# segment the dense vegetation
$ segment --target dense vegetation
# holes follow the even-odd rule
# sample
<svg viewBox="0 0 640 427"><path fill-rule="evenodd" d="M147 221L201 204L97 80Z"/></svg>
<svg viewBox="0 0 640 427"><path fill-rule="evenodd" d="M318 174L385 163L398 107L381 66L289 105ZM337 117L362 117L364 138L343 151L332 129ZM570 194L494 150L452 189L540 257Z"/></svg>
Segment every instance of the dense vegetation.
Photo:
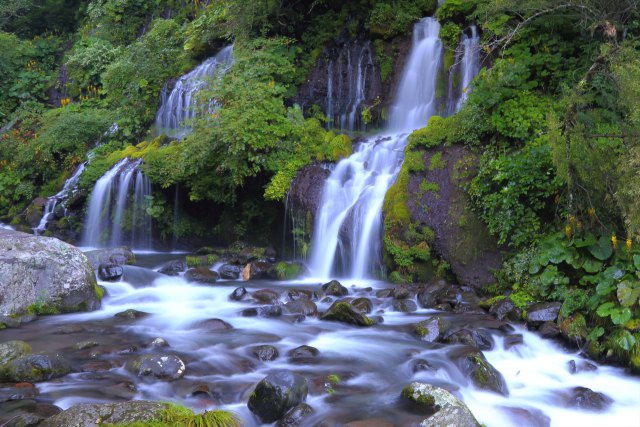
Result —
<svg viewBox="0 0 640 427"><path fill-rule="evenodd" d="M54 194L73 170L91 152L92 159L81 182L87 192L98 177L123 157L141 157L155 190L148 210L163 234L194 235L212 233L220 240L232 241L239 238L268 239L274 224L281 224L281 203L297 171L310 162L336 160L351 153L351 139L324 128L326 119L316 107L303 112L292 100L326 44L339 36L373 39L382 80L389 83L398 51L395 39L407 39L413 22L436 11L436 0L361 0L339 4L325 0L265 1L218 0L206 1L168 0L9 0L0 5L0 191L0 220L17 222L34 197ZM406 164L385 206L390 214L384 241L398 281L411 279L413 263L430 261L430 230L411 225L405 205L407 176L432 166L420 164L421 150L459 143L482 157L468 189L473 208L509 255L492 292L525 308L530 301L557 300L563 302L561 317L576 320L576 341L588 343L593 356L606 355L640 365L640 283L637 272L640 265L640 147L640 17L636 0L581 0L551 1L447 0L435 13L442 25L441 37L446 47L445 64L450 65L461 30L474 22L481 30L484 65L463 108L452 117L433 117L427 127L412 134ZM194 121L192 134L179 141L155 135L152 126L163 85L230 43L234 43L235 65L226 76L212 81L201 102L214 98L223 107ZM168 200L178 186L187 191L189 200L208 215L194 215L176 230ZM442 275L447 263L437 262L437 273ZM423 191L437 191L426 183Z"/></svg>

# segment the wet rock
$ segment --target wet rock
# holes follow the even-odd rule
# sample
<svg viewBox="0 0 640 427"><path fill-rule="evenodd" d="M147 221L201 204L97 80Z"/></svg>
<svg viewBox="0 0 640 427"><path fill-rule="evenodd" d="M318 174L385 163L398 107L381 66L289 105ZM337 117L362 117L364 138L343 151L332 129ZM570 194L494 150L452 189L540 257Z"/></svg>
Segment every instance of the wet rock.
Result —
<svg viewBox="0 0 640 427"><path fill-rule="evenodd" d="M101 305L97 292L95 275L84 254L76 248L55 238L41 237L0 228L0 295L9 297L0 297L0 315L9 317L28 313L32 314L83 311L95 310Z"/></svg>
<svg viewBox="0 0 640 427"><path fill-rule="evenodd" d="M39 427L99 427L105 424L123 424L156 420L160 419L163 411L167 409L167 404L158 402L142 401L128 401L126 402L100 404L82 404L76 405L42 422Z"/></svg>
<svg viewBox="0 0 640 427"><path fill-rule="evenodd" d="M268 274L268 271L272 268L272 264L266 261L256 261L250 263L246 265L242 271L242 279L245 281L261 279L266 278Z"/></svg>
<svg viewBox="0 0 640 427"><path fill-rule="evenodd" d="M250 308L248 308L241 311L240 314L241 316L246 317L257 317L258 315L258 308L254 307Z"/></svg>
<svg viewBox="0 0 640 427"><path fill-rule="evenodd" d="M510 414L514 422L520 425L524 425L528 427L548 427L551 425L550 418L538 409L532 408L500 407Z"/></svg>
<svg viewBox="0 0 640 427"><path fill-rule="evenodd" d="M280 295L278 292L268 289L260 289L262 290L255 291L250 295L259 302L265 304L275 304L279 303Z"/></svg>
<svg viewBox="0 0 640 427"><path fill-rule="evenodd" d="M113 368L112 364L107 361L93 361L87 362L82 364L80 370L83 372L96 372L107 371Z"/></svg>
<svg viewBox="0 0 640 427"><path fill-rule="evenodd" d="M436 310L448 312L452 311L452 306L448 303L442 303L434 306L432 308Z"/></svg>
<svg viewBox="0 0 640 427"><path fill-rule="evenodd" d="M404 388L402 394L403 398L426 410L428 412L436 412L420 423L420 427L447 427L451 426L470 427L481 427L465 404L463 403L449 392L441 388L425 383L414 382Z"/></svg>
<svg viewBox="0 0 640 427"><path fill-rule="evenodd" d="M126 310L118 313L114 315L115 317L125 319L134 320L144 318L149 316L151 314L133 309L128 309Z"/></svg>
<svg viewBox="0 0 640 427"><path fill-rule="evenodd" d="M417 295L417 300L421 307L426 308L430 308L434 307L437 303L436 297L432 294L430 290L426 289L422 289Z"/></svg>
<svg viewBox="0 0 640 427"><path fill-rule="evenodd" d="M568 369L571 374L575 374L581 372L592 372L597 370L599 368L595 365L587 361L580 361L576 362L575 360L568 361Z"/></svg>
<svg viewBox="0 0 640 427"><path fill-rule="evenodd" d="M317 316L318 312L316 304L309 300L302 299L295 301L290 301L285 304L284 307L287 313L292 314L302 314L306 316Z"/></svg>
<svg viewBox="0 0 640 427"><path fill-rule="evenodd" d="M314 413L313 408L309 405L305 403L302 403L290 409L276 424L276 427L295 427L304 425L305 421L308 417Z"/></svg>
<svg viewBox="0 0 640 427"><path fill-rule="evenodd" d="M181 378L184 374L186 367L183 361L178 357L174 355L150 354L145 354L136 357L125 364L125 369L133 374L141 377L152 376L159 379L166 380L175 380Z"/></svg>
<svg viewBox="0 0 640 427"><path fill-rule="evenodd" d="M135 256L129 248L123 246L121 247L88 251L84 253L94 270L98 270L100 264L114 264L116 265L135 264Z"/></svg>
<svg viewBox="0 0 640 427"><path fill-rule="evenodd" d="M230 264L226 264L221 266L218 271L222 279L233 280L237 280L242 272L242 267L235 265Z"/></svg>
<svg viewBox="0 0 640 427"><path fill-rule="evenodd" d="M176 276L180 273L185 272L187 268L186 262L183 260L171 260L162 264L158 270L159 273L170 276Z"/></svg>
<svg viewBox="0 0 640 427"><path fill-rule="evenodd" d="M39 391L33 384L25 382L14 384L0 384L0 402L4 402L13 400L32 399L39 395Z"/></svg>
<svg viewBox="0 0 640 427"><path fill-rule="evenodd" d="M289 351L287 355L293 359L308 358L312 358L316 357L320 354L319 350L313 347L307 345L303 345Z"/></svg>
<svg viewBox="0 0 640 427"><path fill-rule="evenodd" d="M523 344L524 343L523 336L522 334L514 334L510 335L507 335L504 339L504 349L507 350L514 346Z"/></svg>
<svg viewBox="0 0 640 427"><path fill-rule="evenodd" d="M329 175L330 171L318 164L312 164L304 167L299 171L292 183L289 193L289 197L293 205L298 210L303 213L310 212L312 215L316 213L320 204L324 182Z"/></svg>
<svg viewBox="0 0 640 427"><path fill-rule="evenodd" d="M557 319L558 315L560 309L562 304L558 302L547 302L535 304L527 308L526 319L527 322L533 324L541 324L549 321L553 322Z"/></svg>
<svg viewBox="0 0 640 427"><path fill-rule="evenodd" d="M198 384L192 389L191 396L194 397L209 399L213 398L214 396L209 387L207 384Z"/></svg>
<svg viewBox="0 0 640 427"><path fill-rule="evenodd" d="M394 427L394 424L386 420L378 418L372 418L368 419L355 421L350 422L344 425L344 427Z"/></svg>
<svg viewBox="0 0 640 427"><path fill-rule="evenodd" d="M8 401L0 404L0 426L23 427L41 425L42 421L61 412L61 409L56 406L46 403L42 403L29 399L24 400Z"/></svg>
<svg viewBox="0 0 640 427"><path fill-rule="evenodd" d="M560 335L560 331L558 327L555 322L549 321L542 324L538 330L538 333L544 338L550 339L555 338Z"/></svg>
<svg viewBox="0 0 640 427"><path fill-rule="evenodd" d="M6 381L15 382L39 382L61 377L66 375L71 372L71 367L67 360L62 356L58 354L29 354L31 355L22 356L12 360L4 365L0 370L0 377Z"/></svg>
<svg viewBox="0 0 640 427"><path fill-rule="evenodd" d="M148 345L148 347L155 348L163 348L171 346L168 343L164 338L158 337L152 340Z"/></svg>
<svg viewBox="0 0 640 427"><path fill-rule="evenodd" d="M122 266L114 264L100 264L97 271L98 277L100 280L107 281L115 281L120 280L123 274L123 270Z"/></svg>
<svg viewBox="0 0 640 427"><path fill-rule="evenodd" d="M306 399L308 391L308 387L306 379L302 376L285 371L280 371L269 375L259 382L249 399L248 406L249 410L255 414L263 423L271 423L282 418L288 411L301 403Z"/></svg>
<svg viewBox="0 0 640 427"><path fill-rule="evenodd" d="M490 333L485 330L479 329L475 330L463 329L459 330L447 335L443 341L452 344L462 344L476 347L481 350L489 350L493 348L494 343Z"/></svg>
<svg viewBox="0 0 640 427"><path fill-rule="evenodd" d="M335 301L328 310L319 317L322 320L333 321L337 321L358 326L371 326L375 323L374 321L355 309L347 302Z"/></svg>
<svg viewBox="0 0 640 427"><path fill-rule="evenodd" d="M413 300L409 299L401 299L399 300L394 300L392 304L394 311L402 312L404 313L413 312L417 310L417 305Z"/></svg>
<svg viewBox="0 0 640 427"><path fill-rule="evenodd" d="M588 333L587 328L586 321L583 315L579 313L574 313L558 323L559 329L562 336L566 339L574 343L581 344L586 338Z"/></svg>
<svg viewBox="0 0 640 427"><path fill-rule="evenodd" d="M307 300L313 300L315 296L313 291L305 290L296 289L288 291L287 295L290 301Z"/></svg>
<svg viewBox="0 0 640 427"><path fill-rule="evenodd" d="M499 320L506 320L514 322L520 321L522 316L522 310L515 306L515 305L510 298L504 298L492 304L489 309L489 313L495 316Z"/></svg>
<svg viewBox="0 0 640 427"><path fill-rule="evenodd" d="M379 298L389 298L393 296L393 289L381 289L377 291L375 295Z"/></svg>
<svg viewBox="0 0 640 427"><path fill-rule="evenodd" d="M393 289L392 295L394 299L401 300L413 297L413 295L411 291L407 288L403 286L398 286Z"/></svg>
<svg viewBox="0 0 640 427"><path fill-rule="evenodd" d="M412 372L417 373L415 372L426 371L433 371L434 369L433 367L427 360L423 359L417 359L412 362Z"/></svg>
<svg viewBox="0 0 640 427"><path fill-rule="evenodd" d="M434 316L414 325L413 330L415 335L417 335L421 340L429 342L435 342L440 341L444 337L447 330L450 326L450 322L441 316Z"/></svg>
<svg viewBox="0 0 640 427"><path fill-rule="evenodd" d="M336 296L345 296L349 293L348 289L341 284L341 283L336 280L333 280L329 282L322 285L322 289L327 295Z"/></svg>
<svg viewBox="0 0 640 427"><path fill-rule="evenodd" d="M372 309L373 309L373 305L370 299L363 297L359 298L357 298L351 301L351 304L354 308L362 313L367 314L371 313Z"/></svg>
<svg viewBox="0 0 640 427"><path fill-rule="evenodd" d="M244 300L247 294L247 290L243 287L238 287L240 288L236 288L230 295L229 298L234 301L239 301Z"/></svg>
<svg viewBox="0 0 640 427"><path fill-rule="evenodd" d="M492 391L507 396L508 394L508 389L503 377L486 359L483 353L476 348L472 347L464 347L453 351L448 355L465 376L469 378L476 387L482 389Z"/></svg>
<svg viewBox="0 0 640 427"><path fill-rule="evenodd" d="M190 282L194 282L208 284L212 284L216 282L219 278L219 274L216 272L211 270L207 267L200 267L187 270L183 277Z"/></svg>
<svg viewBox="0 0 640 427"><path fill-rule="evenodd" d="M264 361L271 361L276 359L279 355L277 348L271 345L262 345L256 346L251 348L250 351L253 356L259 360Z"/></svg>
<svg viewBox="0 0 640 427"><path fill-rule="evenodd" d="M214 318L212 319L207 319L196 323L194 327L205 329L209 331L215 331L232 329L234 327L228 323L221 319Z"/></svg>
<svg viewBox="0 0 640 427"><path fill-rule="evenodd" d="M0 315L0 329L7 328L16 328L20 327L24 323L28 323L36 319L37 317L36 315L28 314L21 315L14 315L8 316Z"/></svg>
<svg viewBox="0 0 640 427"><path fill-rule="evenodd" d="M0 343L0 367L5 364L17 358L28 355L32 352L31 346L27 343L23 341L15 340Z"/></svg>
<svg viewBox="0 0 640 427"><path fill-rule="evenodd" d="M91 348L96 347L100 344L99 343L95 341L87 340L89 341L84 341L74 344L73 349L76 350L85 350Z"/></svg>
<svg viewBox="0 0 640 427"><path fill-rule="evenodd" d="M266 306L250 308L246 309L241 312L241 315L245 317L253 317L257 316L267 318L271 318L280 317L282 314L282 306L272 305L270 306Z"/></svg>
<svg viewBox="0 0 640 427"><path fill-rule="evenodd" d="M589 411L602 411L607 409L614 402L611 398L602 393L597 392L585 387L575 387L562 393L562 398L566 406Z"/></svg>

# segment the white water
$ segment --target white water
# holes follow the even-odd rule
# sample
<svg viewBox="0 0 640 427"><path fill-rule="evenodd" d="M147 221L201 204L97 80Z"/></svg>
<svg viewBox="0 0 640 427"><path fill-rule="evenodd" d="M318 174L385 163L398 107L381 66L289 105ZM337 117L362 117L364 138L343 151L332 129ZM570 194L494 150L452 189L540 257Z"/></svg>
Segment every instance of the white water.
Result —
<svg viewBox="0 0 640 427"><path fill-rule="evenodd" d="M460 109L467 98L471 87L471 83L479 71L480 67L479 59L480 51L480 38L477 32L477 27L473 25L467 30L462 32L460 43L456 51L455 62L449 71L448 95L448 106L447 110L450 114Z"/></svg>
<svg viewBox="0 0 640 427"><path fill-rule="evenodd" d="M73 195L76 190L81 175L85 167L85 163L81 163L76 169L70 178L66 180L61 190L53 196L49 197L45 206L44 207L43 215L37 227L33 229L34 234L38 235L45 231L46 227L51 215L58 204L67 200L71 196ZM67 209L63 206L65 213Z"/></svg>
<svg viewBox="0 0 640 427"><path fill-rule="evenodd" d="M352 278L362 278L381 271L380 255L382 215L381 210L386 192L394 181L401 167L408 134L413 130L425 126L430 116L436 113L436 81L441 66L442 44L438 37L440 25L434 18L424 18L414 26L413 45L407 65L404 71L396 100L392 109L389 130L391 134L374 136L357 148L352 156L339 162L325 183L320 208L316 214L310 268L314 277L329 278L339 274ZM341 264L342 268L336 268L336 264Z"/></svg>
<svg viewBox="0 0 640 427"><path fill-rule="evenodd" d="M189 121L200 115L205 111L211 111L215 106L215 102L211 101L205 108L198 104L198 92L206 85L209 78L226 73L233 64L232 46L227 46L221 50L213 57L206 60L190 72L179 78L172 90L168 94L166 85L162 92L161 105L156 115L156 129L158 133L164 133L172 137L181 138L190 133Z"/></svg>

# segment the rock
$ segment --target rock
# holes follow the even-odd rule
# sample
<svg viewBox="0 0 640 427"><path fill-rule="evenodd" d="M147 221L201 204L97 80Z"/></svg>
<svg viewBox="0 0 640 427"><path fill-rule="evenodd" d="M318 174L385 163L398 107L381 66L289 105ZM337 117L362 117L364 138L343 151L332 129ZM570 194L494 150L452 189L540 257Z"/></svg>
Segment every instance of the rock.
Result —
<svg viewBox="0 0 640 427"><path fill-rule="evenodd" d="M413 412L422 413L433 413L437 411L437 409L434 396L430 393L426 392L425 388L420 386L418 383L413 383L403 388L401 395L405 402Z"/></svg>
<svg viewBox="0 0 640 427"><path fill-rule="evenodd" d="M447 427L451 426L462 427L480 427L480 425L465 404L463 403L449 392L441 388L425 383L413 382L402 390L403 398L415 403L424 408L431 402L434 402L430 405L437 411L419 424L422 427Z"/></svg>
<svg viewBox="0 0 640 427"><path fill-rule="evenodd" d="M0 316L13 316L27 313L36 314L51 314L59 312L90 311L100 307L100 298L94 273L84 254L74 247L57 239L30 235L5 229L0 229Z"/></svg>
<svg viewBox="0 0 640 427"><path fill-rule="evenodd" d="M561 396L566 406L589 411L602 411L608 408L614 402L611 398L602 393L596 392L588 388L582 387L575 387L564 392Z"/></svg>
<svg viewBox="0 0 640 427"><path fill-rule="evenodd" d="M0 404L0 426L23 427L41 425L42 421L61 412L60 408L54 405L46 403L41 403L31 399L23 399L25 400L7 401Z"/></svg>
<svg viewBox="0 0 640 427"><path fill-rule="evenodd" d="M125 402L98 404L82 404L76 405L42 422L38 427L100 427L106 424L128 424L138 422L151 421L160 419L163 411L168 407L166 403L146 401L127 401Z"/></svg>
<svg viewBox="0 0 640 427"><path fill-rule="evenodd" d="M538 330L538 333L544 338L550 339L553 338L557 337L560 333L560 331L558 327L555 322L549 321L544 323L543 323Z"/></svg>
<svg viewBox="0 0 640 427"><path fill-rule="evenodd" d="M242 267L235 265L230 264L226 264L221 266L218 271L222 279L233 280L237 280L242 272Z"/></svg>
<svg viewBox="0 0 640 427"><path fill-rule="evenodd" d="M522 334L513 334L505 336L504 341L504 349L507 350L514 346L519 345L524 343L523 336Z"/></svg>
<svg viewBox="0 0 640 427"><path fill-rule="evenodd" d="M22 382L24 383L8 384L0 384L0 402L12 401L16 400L31 399L36 398L39 394L38 390L33 384Z"/></svg>
<svg viewBox="0 0 640 427"><path fill-rule="evenodd" d="M157 337L152 340L148 345L148 347L157 348L161 348L170 347L169 343L163 338L159 337Z"/></svg>
<svg viewBox="0 0 640 427"><path fill-rule="evenodd" d="M386 420L378 418L372 418L368 419L355 421L350 422L344 425L344 427L396 427L392 423Z"/></svg>
<svg viewBox="0 0 640 427"><path fill-rule="evenodd" d="M475 386L481 389L492 391L508 397L508 389L503 377L486 359L483 353L476 348L467 346L453 351L448 356L454 361L463 374L469 378Z"/></svg>
<svg viewBox="0 0 640 427"><path fill-rule="evenodd" d="M280 294L278 292L268 289L260 289L262 290L255 291L250 295L259 302L265 304L275 304L279 303L280 298Z"/></svg>
<svg viewBox="0 0 640 427"><path fill-rule="evenodd" d="M547 302L535 304L527 308L526 319L527 323L537 324L541 324L548 321L555 322L562 304L558 302Z"/></svg>
<svg viewBox="0 0 640 427"><path fill-rule="evenodd" d="M426 308L430 308L434 307L437 303L437 301L435 295L433 295L429 289L422 289L417 295L417 300L421 307Z"/></svg>
<svg viewBox="0 0 640 427"><path fill-rule="evenodd" d="M134 320L144 318L149 316L151 314L133 309L128 309L126 310L115 314L114 317L125 319Z"/></svg>
<svg viewBox="0 0 640 427"><path fill-rule="evenodd" d="M315 295L313 291L297 289L293 289L293 290L288 291L287 295L289 299L289 300L294 301L301 300L310 300L314 299Z"/></svg>
<svg viewBox="0 0 640 427"><path fill-rule="evenodd" d="M228 323L223 320L215 318L204 320L196 323L195 327L205 329L211 331L215 331L232 329L234 327Z"/></svg>
<svg viewBox="0 0 640 427"><path fill-rule="evenodd" d="M402 312L404 313L413 312L417 310L417 305L413 300L409 299L402 299L400 300L394 300L392 304L394 311Z"/></svg>
<svg viewBox="0 0 640 427"><path fill-rule="evenodd" d="M532 408L500 407L512 416L513 421L519 425L524 425L528 427L550 427L551 423L550 417L549 417L539 410L534 408Z"/></svg>
<svg viewBox="0 0 640 427"><path fill-rule="evenodd" d="M266 318L271 318L280 317L282 314L282 307L275 305L265 306L254 308L250 308L246 309L241 312L242 316L247 317L253 317L258 316Z"/></svg>
<svg viewBox="0 0 640 427"><path fill-rule="evenodd" d="M493 348L494 343L490 333L485 330L479 329L475 330L461 329L447 335L443 341L452 344L461 344L473 346L481 350L489 350Z"/></svg>
<svg viewBox="0 0 640 427"><path fill-rule="evenodd" d="M99 346L99 343L95 341L87 340L89 341L84 341L74 344L73 349L76 350L80 351Z"/></svg>
<svg viewBox="0 0 640 427"><path fill-rule="evenodd" d="M298 172L292 183L289 193L289 199L291 202L291 206L295 206L295 209L302 213L306 216L307 212L314 216L320 204L324 182L331 172L318 164L312 164L304 167Z"/></svg>
<svg viewBox="0 0 640 427"><path fill-rule="evenodd" d="M371 313L372 309L373 309L373 305L370 299L362 297L361 298L357 298L351 301L351 304L354 308L362 313L367 314Z"/></svg>
<svg viewBox="0 0 640 427"><path fill-rule="evenodd" d="M522 314L522 310L515 306L515 305L510 298L505 298L500 300L493 303L489 309L489 313L495 316L499 320L507 320L513 322L517 322L521 320Z"/></svg>
<svg viewBox="0 0 640 427"><path fill-rule="evenodd" d="M422 371L433 371L434 369L432 365L427 361L423 359L417 359L412 362L412 370L414 373Z"/></svg>
<svg viewBox="0 0 640 427"><path fill-rule="evenodd" d="M122 265L135 263L135 256L129 248L123 246L114 248L88 251L84 253L94 270L97 270L100 264L109 264Z"/></svg>
<svg viewBox="0 0 640 427"><path fill-rule="evenodd" d="M170 276L176 276L180 273L186 271L187 267L185 260L171 260L162 264L157 271L162 274Z"/></svg>
<svg viewBox="0 0 640 427"><path fill-rule="evenodd" d="M276 424L276 427L295 427L303 425L305 419L314 413L313 408L309 405L305 403L302 403L290 409Z"/></svg>
<svg viewBox="0 0 640 427"><path fill-rule="evenodd" d="M575 374L581 372L591 372L595 371L599 368L592 363L583 360L583 361L576 362L575 360L568 361L568 369L571 374Z"/></svg>
<svg viewBox="0 0 640 427"><path fill-rule="evenodd" d="M25 356L31 353L32 349L30 345L23 341L13 340L1 343L0 344L0 367L5 364L11 361L20 357Z"/></svg>
<svg viewBox="0 0 640 427"><path fill-rule="evenodd" d="M412 293L409 289L404 286L396 286L393 290L392 297L398 300L400 300L410 298L412 297Z"/></svg>
<svg viewBox="0 0 640 427"><path fill-rule="evenodd" d="M285 310L290 314L302 314L306 316L316 316L318 313L317 307L315 303L309 300L299 299L301 300L287 302L284 306Z"/></svg>
<svg viewBox="0 0 640 427"><path fill-rule="evenodd" d="M261 279L267 277L268 271L272 268L272 264L268 262L264 261L255 261L246 265L242 271L242 279L245 281Z"/></svg>
<svg viewBox="0 0 640 427"><path fill-rule="evenodd" d="M307 345L303 345L289 351L287 355L293 359L307 358L311 358L316 357L320 354L319 350L313 347Z"/></svg>
<svg viewBox="0 0 640 427"><path fill-rule="evenodd" d="M300 404L306 399L308 391L308 387L306 379L302 376L285 371L280 371L269 375L259 382L250 397L248 403L249 410L255 414L264 423L271 423L282 418L290 409Z"/></svg>
<svg viewBox="0 0 640 427"><path fill-rule="evenodd" d="M219 274L216 272L211 270L207 267L200 267L187 270L184 276L185 279L191 282L195 282L199 283L210 284L215 283L219 278Z"/></svg>
<svg viewBox="0 0 640 427"><path fill-rule="evenodd" d="M443 339L448 328L450 327L450 323L444 317L436 315L414 325L413 329L415 334L424 341L431 342L437 342Z"/></svg>
<svg viewBox="0 0 640 427"><path fill-rule="evenodd" d="M7 328L16 328L20 327L24 323L28 323L36 319L38 316L31 314L24 314L22 315L16 315L8 316L0 315L0 329Z"/></svg>
<svg viewBox="0 0 640 427"><path fill-rule="evenodd" d="M341 284L341 283L336 280L333 280L329 282L322 285L322 289L327 295L338 296L345 296L349 293L348 289Z"/></svg>
<svg viewBox="0 0 640 427"><path fill-rule="evenodd" d="M122 278L123 273L123 269L120 265L112 264L100 264L97 271L98 277L100 280L109 281L116 281Z"/></svg>
<svg viewBox="0 0 640 427"><path fill-rule="evenodd" d="M243 287L238 287L240 288L236 288L228 298L234 301L239 301L244 300L247 294L247 290Z"/></svg>
<svg viewBox="0 0 640 427"><path fill-rule="evenodd" d="M276 359L279 355L277 348L271 345L262 345L256 346L251 348L250 351L253 356L259 360L264 361L271 361Z"/></svg>
<svg viewBox="0 0 640 427"><path fill-rule="evenodd" d="M378 298L389 298L393 296L393 289L381 289L377 291L375 295Z"/></svg>
<svg viewBox="0 0 640 427"><path fill-rule="evenodd" d="M184 374L186 367L183 361L178 357L174 355L150 354L145 354L136 357L125 364L125 369L130 372L140 377L151 376L164 380L175 380L181 378Z"/></svg>
<svg viewBox="0 0 640 427"><path fill-rule="evenodd" d="M337 321L358 326L371 326L375 323L374 321L352 307L348 302L337 301L332 304L328 310L319 317L322 320Z"/></svg>
<svg viewBox="0 0 640 427"><path fill-rule="evenodd" d="M66 375L71 372L71 368L67 360L62 356L58 354L31 354L16 358L7 363L0 368L0 378L10 382L39 382L61 377Z"/></svg>
<svg viewBox="0 0 640 427"><path fill-rule="evenodd" d="M586 338L588 333L587 328L586 321L583 315L579 313L574 313L558 323L559 329L562 336L566 339L574 343L579 344L583 342Z"/></svg>

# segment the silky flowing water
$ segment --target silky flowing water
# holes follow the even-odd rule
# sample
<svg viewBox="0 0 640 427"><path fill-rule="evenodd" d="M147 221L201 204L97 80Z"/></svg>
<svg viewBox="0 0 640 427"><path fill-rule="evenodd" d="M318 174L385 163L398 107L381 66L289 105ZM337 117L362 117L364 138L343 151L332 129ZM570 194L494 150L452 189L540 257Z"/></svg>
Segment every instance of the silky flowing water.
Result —
<svg viewBox="0 0 640 427"><path fill-rule="evenodd" d="M236 412L247 426L261 425L246 405L254 386L268 374L277 370L288 370L302 374L309 380L310 392L307 401L316 411L305 426L330 418L339 424L359 419L384 418L399 426L416 425L424 417L406 410L399 400L401 389L411 381L424 381L447 389L463 399L480 422L488 426L514 426L531 425L518 411L525 409L534 414L538 410L550 417L552 426L638 426L640 402L640 380L615 367L599 366L595 372L569 373L568 362L584 360L579 354L518 327L512 332L492 329L493 350L485 352L487 359L503 374L509 389L509 397L475 389L446 355L459 346L426 343L413 336L410 326L436 312L424 309L409 314L394 311L389 298L375 298L376 291L393 285L372 281L344 281L350 297L367 296L375 303L372 315L383 316L384 322L367 329L310 317L303 320L287 315L277 318L243 317L240 311L260 304L230 301L229 296L236 287L245 286L249 292L266 288L281 292L281 302L288 301L287 292L294 289L319 290L320 282L220 281L213 285L196 285L181 278L161 275L149 267L176 254L137 255L141 266L126 266L122 282L100 282L108 290L101 309L95 312L44 317L21 327L0 332L3 340L20 339L29 342L35 351L58 352L69 358L77 372L56 380L37 384L41 399L65 408L80 403L148 399L178 402L199 411L221 407ZM136 377L122 368L129 357L146 352L179 355L186 363L185 377L173 382ZM604 412L566 409L557 395L574 386L585 386L614 398L614 404ZM268 343L278 349L280 356L274 361L261 362L250 355L250 347ZM301 345L315 346L321 353L316 359L291 360L286 352ZM487 315L450 314L452 320L475 326L497 322ZM213 331L197 327L198 322L213 318L222 319L234 327L229 330ZM113 315L129 308L151 313L148 317L135 320L118 319ZM525 342L505 350L503 335L521 333ZM412 368L417 359L427 360L435 370L414 372ZM144 347L157 337L164 338L171 347L153 349ZM83 350L74 350L73 345L89 340L99 345ZM209 393L191 395L201 385L207 385ZM318 302L319 311L326 310L332 302ZM330 382L328 375L337 375L341 380L336 384Z"/></svg>

